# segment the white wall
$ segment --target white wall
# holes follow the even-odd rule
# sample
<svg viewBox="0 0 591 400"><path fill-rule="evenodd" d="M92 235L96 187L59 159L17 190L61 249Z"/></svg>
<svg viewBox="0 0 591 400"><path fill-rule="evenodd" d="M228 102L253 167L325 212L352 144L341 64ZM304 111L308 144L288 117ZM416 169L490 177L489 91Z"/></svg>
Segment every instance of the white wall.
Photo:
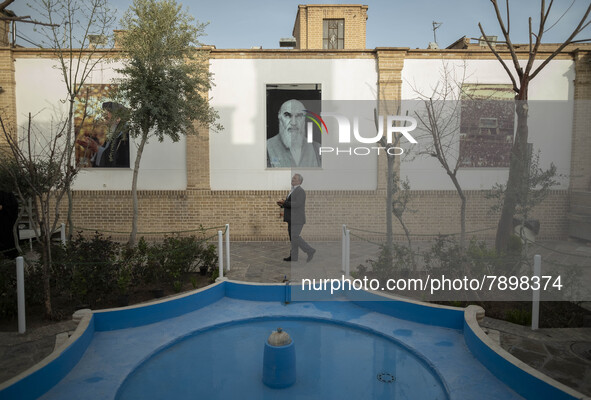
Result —
<svg viewBox="0 0 591 400"><path fill-rule="evenodd" d="M567 60L556 60L548 64L530 84L529 100L530 112L528 121L529 127L529 142L533 143L534 151L541 150L540 164L542 168L548 168L552 162L557 166L561 188L566 189L568 185L568 176L570 169L574 83L574 62ZM416 99L419 93L429 96L441 78L444 62L449 70L455 71L457 78L463 77L464 60L406 59L402 75L403 82L402 91L402 98L408 100ZM417 156L402 163L401 168L403 176L408 176L413 189L454 189L453 184L435 158L422 156ZM505 71L497 60L466 60L465 83L498 84L510 84L511 82ZM479 168L461 168L458 175L462 188L466 190L489 189L496 183L506 183L509 168ZM426 146L419 141L419 145L409 149L411 154L417 155ZM459 151L459 141L455 140L456 150Z"/></svg>
<svg viewBox="0 0 591 400"><path fill-rule="evenodd" d="M210 71L214 74L214 86L211 91L211 105L219 112L224 131L210 134L210 182L212 190L288 190L292 169L267 169L266 164L266 115L265 96L267 84L320 84L322 88L322 101L349 100L357 102L333 103L334 107L342 107L344 113L359 112L365 119L361 121L369 133L373 128L372 112L377 94L377 71L374 59L212 59ZM572 127L574 62L565 60L551 62L530 85L530 140L542 153L542 167L555 162L560 174L569 175ZM16 97L18 125L26 124L28 112L33 113L37 125L46 127L58 120L67 112L67 105L61 102L65 96L64 84L59 71L51 60L22 58L15 61L17 89ZM377 180L377 164L376 153L366 156L324 154L322 168L297 171L304 175L306 189L327 189L368 190L375 189ZM178 143L154 141L146 146L140 170L138 189L181 190L186 188L186 150L184 138ZM402 173L410 178L412 189L453 189L452 183L434 158L416 156L422 148L420 144L408 147L410 156L401 165ZM438 82L443 61L434 59L408 59L404 62L402 99L416 99L415 89L427 93ZM75 181L75 190L128 190L131 186L132 173L131 169L84 169ZM464 189L488 189L495 183L506 183L508 168L462 168L458 174ZM496 60L467 60L467 83L510 83L505 72ZM117 63L105 63L99 66L87 83L110 83L116 76ZM322 136L322 146L340 147L334 134L337 130L334 118L325 118L330 133ZM448 64L460 69L464 62L460 60L450 60ZM561 187L568 187L568 177L563 177ZM131 146L132 166L136 151L135 146ZM363 145L354 142L349 146Z"/></svg>
<svg viewBox="0 0 591 400"><path fill-rule="evenodd" d="M61 73L53 60L24 58L15 60L17 122L19 126L26 126L29 112L33 115L36 126L44 129L43 134L45 135L49 126L63 120L69 106L64 101L67 94ZM181 190L186 188L186 155L184 137L180 142L174 143L168 139L161 143L154 139L145 147L141 162L138 184L138 189L143 190L151 189L160 190ZM137 152L134 140L130 147L130 160L131 168L90 168L81 170L74 183L74 190L127 190L131 189L133 163ZM94 71L87 83L104 84L110 83L118 74L113 70L120 66L115 63L101 63Z"/></svg>
<svg viewBox="0 0 591 400"><path fill-rule="evenodd" d="M374 59L291 59L212 59L210 70L214 75L215 86L211 92L211 104L220 114L220 121L225 128L221 133L210 133L210 153L211 189L216 190L270 190L289 189L292 169L266 168L266 84L294 84L303 83L322 84L322 100L348 100L365 101L373 106L376 98L377 73ZM377 155L358 157L337 156L323 154L322 169L310 169L298 171L304 176L306 189L376 189L376 177ZM336 146L336 136L329 133L337 131L334 118L326 118L329 134L322 134L322 146Z"/></svg>

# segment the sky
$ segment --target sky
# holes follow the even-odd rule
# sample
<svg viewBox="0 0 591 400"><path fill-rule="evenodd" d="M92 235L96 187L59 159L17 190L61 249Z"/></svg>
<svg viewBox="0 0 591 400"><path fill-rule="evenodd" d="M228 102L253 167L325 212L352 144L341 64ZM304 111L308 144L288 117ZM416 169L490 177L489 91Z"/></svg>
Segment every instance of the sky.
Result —
<svg viewBox="0 0 591 400"><path fill-rule="evenodd" d="M477 22L482 23L487 35L502 36L490 0L371 0L360 3L369 5L368 14L366 48L397 47L426 48L433 39L433 21L442 23L436 32L438 45L443 49L464 35L470 38L481 37ZM291 37L298 4L343 4L344 2L326 0L317 2L301 0L253 0L249 1L231 0L177 0L197 21L209 23L205 31L207 36L200 38L204 44L214 45L218 48L250 48L254 46L261 46L266 49L279 48L279 38ZM554 26L545 33L543 42L548 43L560 42L567 38L580 19L591 0L555 0L548 22L546 27ZM540 0L512 0L510 4L511 16L511 38L514 43L526 43L528 39L527 31L528 17L532 15L534 27L539 19L540 9ZM41 40L30 24L21 24L17 28L18 36L17 43L26 47L34 47L31 42L39 44ZM17 0L8 8L20 16L26 15L37 16L28 6L33 0ZM111 0L109 4L116 16L121 16L133 0ZM591 39L591 25L578 38ZM503 9L503 17L505 1L499 0Z"/></svg>

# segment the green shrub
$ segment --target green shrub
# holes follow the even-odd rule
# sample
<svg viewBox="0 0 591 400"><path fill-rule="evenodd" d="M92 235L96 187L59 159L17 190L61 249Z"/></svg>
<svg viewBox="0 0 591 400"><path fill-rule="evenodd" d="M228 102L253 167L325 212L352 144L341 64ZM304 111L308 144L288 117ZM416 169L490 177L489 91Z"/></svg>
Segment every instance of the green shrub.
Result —
<svg viewBox="0 0 591 400"><path fill-rule="evenodd" d="M412 269L413 261L411 250L406 246L393 243L391 247L385 245L381 245L379 254L377 260L367 260L366 265L359 265L353 275L358 278L369 275L380 280L384 280L407 274Z"/></svg>
<svg viewBox="0 0 591 400"><path fill-rule="evenodd" d="M161 243L150 244L144 238L140 239L136 247L130 248L104 237L97 232L91 237L78 236L64 246L58 245L52 246L52 269L51 282L52 302L57 314L67 315L72 312L75 305L87 304L94 308L112 306L119 295L127 295L136 287L146 285L162 289L169 288L179 292L186 282L190 282L196 289L197 281L195 275L198 271L210 275L212 281L215 280L217 256L215 246L198 240L194 237L168 237ZM16 277L14 259L0 259L0 318L13 318L16 314ZM43 305L43 291L42 268L38 262L25 267L26 297L27 306Z"/></svg>
<svg viewBox="0 0 591 400"><path fill-rule="evenodd" d="M17 314L16 276L15 261L10 259L3 258L0 252L0 318L11 318Z"/></svg>
<svg viewBox="0 0 591 400"><path fill-rule="evenodd" d="M518 308L516 309L512 309L506 312L505 316L505 320L509 322L517 324L526 326L531 325L531 321L532 317L531 311L529 311L522 309Z"/></svg>
<svg viewBox="0 0 591 400"><path fill-rule="evenodd" d="M431 249L424 253L424 258L426 269L431 273L443 274L455 276L459 276L463 272L468 259L457 241L451 237L443 236L438 236Z"/></svg>
<svg viewBox="0 0 591 400"><path fill-rule="evenodd" d="M108 238L105 238L97 232L89 240L80 235L74 240L68 242L62 251L54 251L54 271L56 279L60 279L65 283L69 278L71 296L78 302L93 306L108 299L118 286L119 269L121 268L119 254L122 247Z"/></svg>

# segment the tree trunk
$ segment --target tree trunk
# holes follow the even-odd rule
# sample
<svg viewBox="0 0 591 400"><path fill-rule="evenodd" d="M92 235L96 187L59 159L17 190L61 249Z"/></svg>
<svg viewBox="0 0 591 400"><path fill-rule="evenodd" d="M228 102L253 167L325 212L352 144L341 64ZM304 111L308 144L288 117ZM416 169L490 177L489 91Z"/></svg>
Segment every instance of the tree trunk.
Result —
<svg viewBox="0 0 591 400"><path fill-rule="evenodd" d="M73 199L71 185L72 180L70 176L70 164L72 161L72 151L75 147L74 143L76 138L72 138L72 129L74 109L74 104L75 98L71 95L67 124L68 122L66 144L67 148L66 175L66 188L68 203L67 222L68 228L67 235L68 239L71 239L73 235L73 221L72 217L73 211ZM72 169L76 167L73 165Z"/></svg>
<svg viewBox="0 0 591 400"><path fill-rule="evenodd" d="M394 166L395 156L387 155L387 188L386 211L386 235L387 233L386 242L390 251L392 246L393 240L393 226L392 221L393 207L392 203L393 201L392 197L394 176Z"/></svg>
<svg viewBox="0 0 591 400"><path fill-rule="evenodd" d="M456 175L448 170L448 174L452 181L461 200L460 217L461 226L460 233L460 248L464 251L466 244L466 197L460 185Z"/></svg>
<svg viewBox="0 0 591 400"><path fill-rule="evenodd" d="M141 159L143 152L144 147L147 141L148 135L148 129L143 129L141 139L138 149L135 161L133 174L132 187L133 216L132 219L132 228L128 244L131 247L135 246L136 242L137 231L138 217L138 206L137 187L137 183L140 164Z"/></svg>
<svg viewBox="0 0 591 400"><path fill-rule="evenodd" d="M519 194L522 189L526 164L528 133L528 126L527 122L528 114L528 110L527 95L520 95L516 102L517 124L517 129L514 143L512 148L509 175L505 192L502 210L497 229L495 244L496 250L501 253L505 253L507 250L508 242L513 230L513 220L518 200ZM527 86L522 84L522 88ZM521 96L525 98L520 100Z"/></svg>
<svg viewBox="0 0 591 400"><path fill-rule="evenodd" d="M50 202L42 197L38 200L42 203L40 213L37 211L41 246L42 248L42 275L44 295L45 318L51 320L53 316L51 300L51 288L50 284L51 266L51 233L49 227L49 221L48 204L43 204L44 201Z"/></svg>

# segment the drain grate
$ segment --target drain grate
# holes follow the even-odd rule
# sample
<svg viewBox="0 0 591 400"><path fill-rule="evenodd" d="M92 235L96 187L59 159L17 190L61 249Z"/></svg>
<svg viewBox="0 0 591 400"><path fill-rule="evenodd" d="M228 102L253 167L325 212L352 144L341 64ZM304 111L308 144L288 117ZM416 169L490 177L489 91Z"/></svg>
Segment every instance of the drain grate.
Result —
<svg viewBox="0 0 591 400"><path fill-rule="evenodd" d="M576 342L571 345L571 351L578 356L588 361L591 361L591 342Z"/></svg>
<svg viewBox="0 0 591 400"><path fill-rule="evenodd" d="M394 375L387 373L380 373L377 375L377 379L381 382L388 383L392 383L396 380L395 379Z"/></svg>

